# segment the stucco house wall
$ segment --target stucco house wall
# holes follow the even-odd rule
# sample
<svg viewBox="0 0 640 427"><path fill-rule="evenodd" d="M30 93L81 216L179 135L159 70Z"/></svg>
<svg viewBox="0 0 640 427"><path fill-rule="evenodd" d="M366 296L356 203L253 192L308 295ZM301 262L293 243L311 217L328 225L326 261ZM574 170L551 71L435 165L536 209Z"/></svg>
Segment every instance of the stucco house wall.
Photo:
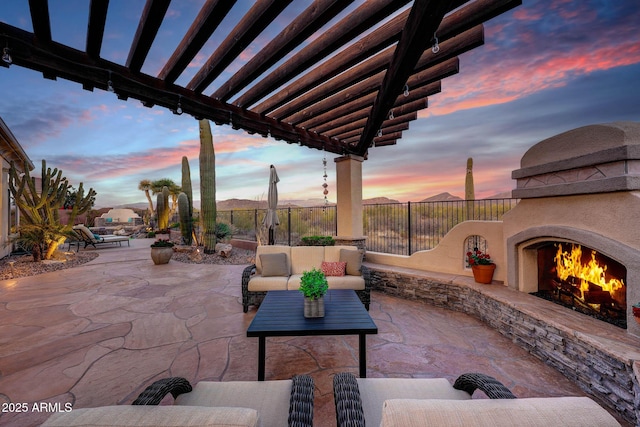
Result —
<svg viewBox="0 0 640 427"><path fill-rule="evenodd" d="M10 254L12 250L10 230L10 202L11 198L9 192L9 173L10 163L13 161L18 169L23 171L23 166L26 161L30 171L35 167L4 121L0 118L0 159L2 166L2 172L0 180L0 259Z"/></svg>

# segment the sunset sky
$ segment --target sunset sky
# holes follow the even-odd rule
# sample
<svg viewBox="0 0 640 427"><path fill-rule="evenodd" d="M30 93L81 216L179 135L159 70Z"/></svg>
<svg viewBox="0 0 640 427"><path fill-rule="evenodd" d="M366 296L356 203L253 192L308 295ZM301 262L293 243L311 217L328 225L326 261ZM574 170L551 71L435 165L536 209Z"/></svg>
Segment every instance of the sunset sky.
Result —
<svg viewBox="0 0 640 427"><path fill-rule="evenodd" d="M524 0L524 4L485 24L485 45L460 56L460 73L443 80L441 93L429 98L429 109L423 110L395 146L372 148L363 166L363 198L386 197L402 201L418 201L445 191L463 197L466 159L473 157L476 198L488 197L514 189L511 171L518 169L521 157L534 143L579 126L618 121L640 121L640 2L636 0L582 1ZM136 188L141 179L172 178L179 185L181 156L189 157L194 190L199 188L198 169L199 134L197 120L186 114L178 116L161 107L145 108L137 100L121 101L114 94L97 89L92 93L69 81L43 79L42 74L18 66L0 67L0 115L39 170L41 159L62 170L75 188L81 182L97 191L97 208L146 201L143 193ZM211 123L216 154L217 199L266 200L270 163L278 168L280 200L322 198L323 152L255 136ZM110 0L102 54L105 59L124 65L145 2L141 0ZM156 76L179 42L205 0L173 0L142 72ZM49 0L53 40L84 50L89 0ZM27 0L5 0L0 3L0 21L32 32ZM279 32L287 16L300 13L311 1L295 0L237 61L237 69L275 33ZM212 39L176 83L187 83L216 47ZM328 153L329 199L335 202L335 155ZM239 0L232 11L236 17L245 12L252 2ZM213 82L207 94L229 78L228 74ZM214 35L219 42L229 29L223 26ZM355 1L344 13L348 13L363 2Z"/></svg>

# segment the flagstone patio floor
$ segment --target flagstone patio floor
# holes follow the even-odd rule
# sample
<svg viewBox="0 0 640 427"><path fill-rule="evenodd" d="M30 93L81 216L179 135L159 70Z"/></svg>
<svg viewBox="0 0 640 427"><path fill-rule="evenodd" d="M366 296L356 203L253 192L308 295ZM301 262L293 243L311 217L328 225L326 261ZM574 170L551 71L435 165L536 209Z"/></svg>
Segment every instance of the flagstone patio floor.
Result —
<svg viewBox="0 0 640 427"><path fill-rule="evenodd" d="M150 239L132 240L132 247L103 247L97 250L99 257L80 267L20 279L0 281L0 403L27 403L27 412L5 411L0 414L0 425L27 427L41 424L51 413L33 411L33 403L69 403L75 408L128 404L152 381L169 376L183 376L193 383L205 381L257 380L258 339L246 337L246 330L256 312L255 307L243 314L240 298L240 279L244 265L195 265L172 261L166 265L154 266L149 255ZM585 395L576 385L492 329L471 316L373 292L370 313L378 326L379 334L367 337L368 377L444 377L452 381L463 372L482 372L497 377L519 397ZM356 336L267 338L266 379L285 379L297 374L311 374L316 385L314 420L316 426L335 426L331 377L338 371L358 372L358 341Z"/></svg>

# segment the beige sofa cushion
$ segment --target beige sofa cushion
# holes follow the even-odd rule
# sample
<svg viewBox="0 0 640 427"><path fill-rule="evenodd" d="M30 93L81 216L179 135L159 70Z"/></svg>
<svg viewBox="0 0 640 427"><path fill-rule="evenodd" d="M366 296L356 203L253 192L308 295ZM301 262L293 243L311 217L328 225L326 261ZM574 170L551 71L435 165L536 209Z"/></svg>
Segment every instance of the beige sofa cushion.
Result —
<svg viewBox="0 0 640 427"><path fill-rule="evenodd" d="M258 412L254 409L234 407L198 407L126 405L93 408L77 409L64 413L57 413L51 416L42 426L49 427L182 427L239 427L243 426L252 427L260 425Z"/></svg>
<svg viewBox="0 0 640 427"><path fill-rule="evenodd" d="M610 414L588 397L557 397L551 398L501 399L476 399L468 401L426 399L428 400L405 399L384 401L381 427L412 427L432 425L442 427L456 427L460 426L471 427L545 427L561 425L565 427L603 427L620 425ZM367 418L367 425L374 425L369 423Z"/></svg>
<svg viewBox="0 0 640 427"><path fill-rule="evenodd" d="M322 261L324 261L324 247L320 246L296 246L291 248L291 274L301 274L314 268L320 269Z"/></svg>
<svg viewBox="0 0 640 427"><path fill-rule="evenodd" d="M259 275L255 275L250 278L248 285L248 290L254 292L264 292L272 290L287 290L288 288L287 284L288 284L289 277L285 276L281 276L263 277Z"/></svg>
<svg viewBox="0 0 640 427"><path fill-rule="evenodd" d="M347 276L326 276L329 288L330 289L342 289L365 290L365 279L361 276L345 275Z"/></svg>
<svg viewBox="0 0 640 427"><path fill-rule="evenodd" d="M288 265L291 266L290 253L290 247L282 245L262 245L257 247L256 254L256 274L262 275L262 264L260 259L260 255L265 254L281 253L285 253L287 257Z"/></svg>
<svg viewBox="0 0 640 427"><path fill-rule="evenodd" d="M358 250L356 246L344 245L339 245L337 246L328 246L324 247L325 252L324 257L324 261L331 262L336 262L340 261L340 252L342 249L351 250Z"/></svg>
<svg viewBox="0 0 640 427"><path fill-rule="evenodd" d="M182 406L219 406L252 408L258 412L261 424L266 427L271 426L287 426L292 380L273 380L271 381L244 381L218 382L202 381L196 384L192 392L180 395L176 400L176 404Z"/></svg>
<svg viewBox="0 0 640 427"><path fill-rule="evenodd" d="M447 379L443 378L357 378L365 418L367 426L379 426L381 421L383 404L387 399L444 399L467 400L471 399L470 395L463 391L455 389Z"/></svg>

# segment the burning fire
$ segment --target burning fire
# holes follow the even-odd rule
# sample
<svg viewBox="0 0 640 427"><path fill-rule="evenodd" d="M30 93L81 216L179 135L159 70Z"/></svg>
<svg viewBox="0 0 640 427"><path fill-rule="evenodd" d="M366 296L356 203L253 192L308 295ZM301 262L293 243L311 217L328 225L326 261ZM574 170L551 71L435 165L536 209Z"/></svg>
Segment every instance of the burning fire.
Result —
<svg viewBox="0 0 640 427"><path fill-rule="evenodd" d="M612 294L624 288L624 282L616 278L611 278L607 280L605 273L607 269L607 265L601 266L596 259L596 251L592 250L590 261L586 264L582 264L582 249L580 245L572 244L571 252L563 251L561 244L558 244L558 249L555 258L557 274L560 279L565 280L572 276L580 280L580 289L584 298L584 293L589 291L589 283L597 285L601 287L603 291L607 291Z"/></svg>

